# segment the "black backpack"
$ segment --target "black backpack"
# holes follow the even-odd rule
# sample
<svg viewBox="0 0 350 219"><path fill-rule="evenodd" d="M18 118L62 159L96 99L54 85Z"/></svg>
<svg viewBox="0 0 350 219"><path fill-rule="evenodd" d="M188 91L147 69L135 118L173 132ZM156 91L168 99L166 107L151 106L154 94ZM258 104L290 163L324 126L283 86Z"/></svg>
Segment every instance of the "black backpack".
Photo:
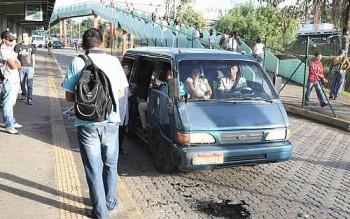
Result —
<svg viewBox="0 0 350 219"><path fill-rule="evenodd" d="M79 55L79 57L83 59L85 63L85 66L75 88L75 106L74 104L76 118L83 120L94 122L101 122L107 120L113 108L116 113L116 109L117 109L110 82L106 74L93 63L90 57L86 54L87 55Z"/></svg>
<svg viewBox="0 0 350 219"><path fill-rule="evenodd" d="M48 47L52 47L52 45L53 45L51 41L48 43Z"/></svg>

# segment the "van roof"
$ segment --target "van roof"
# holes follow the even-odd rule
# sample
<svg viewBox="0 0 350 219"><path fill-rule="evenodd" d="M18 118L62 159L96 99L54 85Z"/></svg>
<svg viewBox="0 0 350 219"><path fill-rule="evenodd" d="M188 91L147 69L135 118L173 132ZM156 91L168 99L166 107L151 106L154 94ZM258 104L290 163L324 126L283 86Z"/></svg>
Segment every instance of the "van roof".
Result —
<svg viewBox="0 0 350 219"><path fill-rule="evenodd" d="M243 55L239 53L232 52L223 50L210 49L190 48L181 48L159 47L137 47L139 48L128 49L125 55L141 55L145 54L158 56L162 55L164 56L173 57L176 59L203 59L201 58L210 59L230 59L251 60L255 60L249 55Z"/></svg>

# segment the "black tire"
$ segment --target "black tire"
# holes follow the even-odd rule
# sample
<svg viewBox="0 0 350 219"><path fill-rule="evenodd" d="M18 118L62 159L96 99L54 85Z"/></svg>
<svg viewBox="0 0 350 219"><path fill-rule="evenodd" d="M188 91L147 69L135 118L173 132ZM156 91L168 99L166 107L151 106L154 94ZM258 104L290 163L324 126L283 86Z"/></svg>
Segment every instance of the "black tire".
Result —
<svg viewBox="0 0 350 219"><path fill-rule="evenodd" d="M152 139L150 142L150 148L154 163L155 168L160 172L163 173L170 173L174 171L174 166L172 163L171 156L165 152L160 132L156 130L152 132Z"/></svg>

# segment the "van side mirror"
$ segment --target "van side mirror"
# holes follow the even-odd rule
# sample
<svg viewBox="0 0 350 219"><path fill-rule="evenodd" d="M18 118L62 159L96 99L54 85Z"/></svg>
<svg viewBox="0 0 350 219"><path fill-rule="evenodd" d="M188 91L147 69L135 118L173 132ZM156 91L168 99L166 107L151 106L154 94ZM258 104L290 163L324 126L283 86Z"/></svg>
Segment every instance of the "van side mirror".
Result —
<svg viewBox="0 0 350 219"><path fill-rule="evenodd" d="M169 98L174 99L172 98L177 98L179 95L179 83L177 79L172 78L167 80L168 88L168 92Z"/></svg>

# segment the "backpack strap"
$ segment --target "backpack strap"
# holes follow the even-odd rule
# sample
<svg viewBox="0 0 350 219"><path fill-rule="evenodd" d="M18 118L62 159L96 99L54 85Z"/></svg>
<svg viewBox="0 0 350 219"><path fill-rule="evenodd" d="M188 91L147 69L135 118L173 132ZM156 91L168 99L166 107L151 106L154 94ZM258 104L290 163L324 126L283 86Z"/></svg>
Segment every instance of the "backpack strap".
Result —
<svg viewBox="0 0 350 219"><path fill-rule="evenodd" d="M78 55L78 57L82 58L84 61L86 66L93 65L93 63L90 57L86 54L87 55Z"/></svg>

